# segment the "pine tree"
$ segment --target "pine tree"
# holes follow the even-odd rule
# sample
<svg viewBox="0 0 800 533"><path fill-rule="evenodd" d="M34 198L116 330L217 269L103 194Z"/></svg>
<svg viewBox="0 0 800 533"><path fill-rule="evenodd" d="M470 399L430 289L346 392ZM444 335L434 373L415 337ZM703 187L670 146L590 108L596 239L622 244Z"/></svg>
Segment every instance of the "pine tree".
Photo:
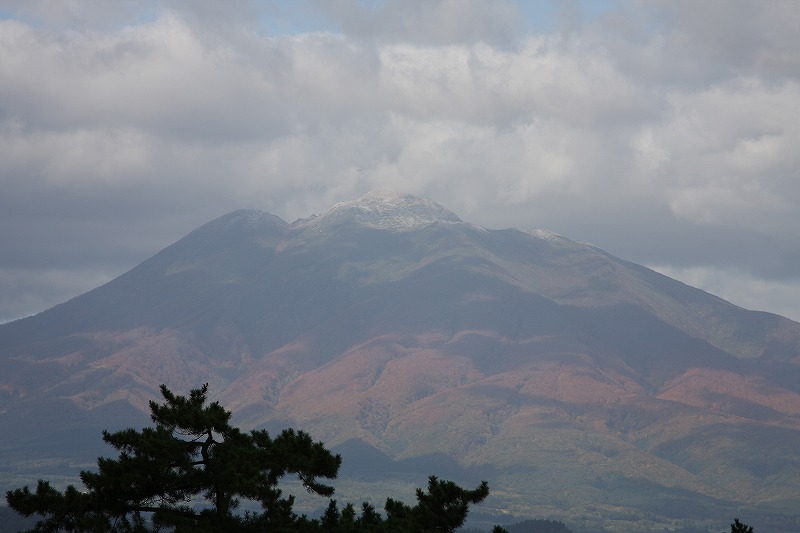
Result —
<svg viewBox="0 0 800 533"><path fill-rule="evenodd" d="M436 531L453 532L464 524L470 504L477 504L484 500L489 494L488 484L484 481L475 490L466 490L451 481L440 480L430 475L427 493L420 489L416 490L417 505L413 507L389 498L386 503L387 523L401 531Z"/></svg>
<svg viewBox="0 0 800 533"><path fill-rule="evenodd" d="M735 518L735 522L731 524L731 533L753 533L753 527L752 527L740 522L738 518Z"/></svg>
<svg viewBox="0 0 800 533"><path fill-rule="evenodd" d="M341 460L304 432L287 429L274 439L264 430L245 433L230 425L230 414L216 402L207 405L207 385L191 391L189 397L177 396L162 385L163 404L150 403L151 417L155 427L138 430L128 429L114 433L103 432L103 439L120 452L117 459L99 458L97 472L82 471L80 476L86 490L82 492L70 485L63 494L41 480L34 494L27 487L7 492L7 501L12 508L26 516L36 514L44 517L32 531L145 531L142 512L151 516L154 527L166 526L177 531L241 531L263 527L290 528L303 520L292 512L293 496L284 497L277 484L287 474L296 474L308 491L324 496L333 495L333 488L319 482L317 478L336 478ZM261 503L263 512L241 515L233 513L243 500Z"/></svg>
<svg viewBox="0 0 800 533"><path fill-rule="evenodd" d="M369 503L364 502L359 515L349 502L340 513L333 499L320 520L310 520L293 512L294 496L284 496L277 483L287 474L295 474L309 492L328 497L333 496L334 488L320 482L318 478L334 479L342 461L304 432L286 429L273 439L264 429L245 433L230 425L231 413L215 402L207 404L207 386L191 390L188 397L174 395L165 385L160 388L165 403L150 402L151 418L156 426L140 430L128 429L113 433L103 432L103 439L120 453L116 459L99 458L97 472L84 471L79 475L86 490L80 491L71 485L62 493L40 479L34 493L26 487L6 493L9 506L24 516L41 516L32 532L141 533L163 530L176 532L311 532L324 531L344 533L455 531L464 523L470 505L483 501L490 492L484 481L475 490L466 490L452 482L430 477L427 491L417 490L417 504L413 506L388 498L384 507L385 518ZM242 502L260 503L262 512L238 512Z"/></svg>

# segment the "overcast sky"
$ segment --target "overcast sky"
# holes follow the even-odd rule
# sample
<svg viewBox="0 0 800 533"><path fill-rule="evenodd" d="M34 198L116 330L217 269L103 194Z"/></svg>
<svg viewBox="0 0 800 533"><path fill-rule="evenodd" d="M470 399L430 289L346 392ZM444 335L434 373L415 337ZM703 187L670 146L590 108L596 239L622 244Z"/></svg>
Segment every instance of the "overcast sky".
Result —
<svg viewBox="0 0 800 533"><path fill-rule="evenodd" d="M379 188L431 197L468 221L492 228L545 229L598 246L620 257L653 268L747 308L771 311L800 321L800 1L625 1L332 0L283 2L0 0L0 322L39 312L116 277L209 220L238 208L262 209L292 221Z"/></svg>

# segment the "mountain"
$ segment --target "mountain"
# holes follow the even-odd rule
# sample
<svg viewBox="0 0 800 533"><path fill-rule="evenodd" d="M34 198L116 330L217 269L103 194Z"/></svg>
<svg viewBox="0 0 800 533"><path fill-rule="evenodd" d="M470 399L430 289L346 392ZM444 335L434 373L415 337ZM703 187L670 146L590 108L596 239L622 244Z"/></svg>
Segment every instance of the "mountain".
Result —
<svg viewBox="0 0 800 533"><path fill-rule="evenodd" d="M389 495L375 487L419 485L429 473L471 483L487 478L493 493L482 511L519 517L551 518L615 530L647 531L702 523L725 526L735 515L773 531L800 531L800 454L800 324L772 314L749 311L593 247L545 231L489 230L466 222L434 201L406 195L371 193L357 200L338 204L324 214L290 223L260 211L236 211L210 222L109 283L37 315L0 326L0 474L5 490L43 478L75 483L79 468L91 468L97 455L111 453L100 441L100 430L147 425L147 404L163 382L178 393L208 382L213 393L243 427L300 427L343 454L343 494Z"/></svg>

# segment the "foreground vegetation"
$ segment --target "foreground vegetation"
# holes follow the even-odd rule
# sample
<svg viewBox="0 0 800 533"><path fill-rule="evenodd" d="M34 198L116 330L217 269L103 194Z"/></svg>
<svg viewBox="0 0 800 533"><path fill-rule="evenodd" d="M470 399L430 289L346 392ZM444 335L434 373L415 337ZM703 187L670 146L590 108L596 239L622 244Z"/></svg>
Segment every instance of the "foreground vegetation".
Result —
<svg viewBox="0 0 800 533"><path fill-rule="evenodd" d="M173 394L165 385L160 388L165 403L150 402L151 418L156 427L103 433L103 440L120 452L117 459L99 458L97 472L82 471L83 491L70 484L62 493L41 479L33 492L27 487L6 492L8 506L24 517L41 517L30 532L145 532L160 531L191 532L321 531L332 532L452 532L464 525L470 506L481 502L490 494L486 481L471 491L431 475L426 490L417 489L415 506L387 497L382 514L366 501L358 508L349 503L340 508L333 499L322 516L315 520L293 512L295 496L283 494L277 483L288 474L296 475L308 493L330 498L335 489L322 481L336 478L342 460L304 432L286 429L273 439L264 429L245 433L230 425L231 413L215 402L207 404L207 384L185 397ZM528 520L508 527L510 532L565 533L570 531L560 522ZM753 533L753 528L736 520L731 525L731 533ZM494 533L507 531L496 525Z"/></svg>
<svg viewBox="0 0 800 533"><path fill-rule="evenodd" d="M145 532L165 530L179 532L322 531L361 532L384 531L453 531L463 525L470 506L482 502L490 494L486 481L470 491L452 482L429 477L427 491L418 488L414 507L388 497L382 514L366 502L357 511L351 503L340 509L333 499L320 519L311 519L293 512L294 495L285 496L277 484L287 474L295 474L308 492L325 497L333 496L334 488L320 481L336 478L342 459L303 432L286 429L273 439L264 429L245 433L229 424L231 413L215 402L208 404L206 386L191 391L188 397L176 395L164 386L160 389L165 403L150 402L151 418L156 427L103 433L103 440L119 451L118 459L99 458L97 472L82 471L80 475L85 491L70 485L62 492L41 479L32 493L28 487L6 493L9 506L21 515L42 517L31 532ZM261 511L238 511L249 502L260 506Z"/></svg>

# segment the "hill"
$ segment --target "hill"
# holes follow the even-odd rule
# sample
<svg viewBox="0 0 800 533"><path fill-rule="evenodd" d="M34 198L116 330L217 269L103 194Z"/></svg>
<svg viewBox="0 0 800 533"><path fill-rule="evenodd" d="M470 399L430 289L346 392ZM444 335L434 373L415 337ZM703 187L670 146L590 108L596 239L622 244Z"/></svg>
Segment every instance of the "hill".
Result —
<svg viewBox="0 0 800 533"><path fill-rule="evenodd" d="M242 426L278 428L291 424L344 451L344 470L355 491L369 492L369 483L408 482L409 472L491 482L490 512L594 524L611 529L660 529L708 520L724 525L737 515L779 531L800 531L797 441L800 434L800 324L772 314L749 311L593 247L545 231L491 230L470 224L434 202L412 196L371 193L358 200L338 204L322 215L289 223L261 211L236 211L206 224L109 283L33 317L0 326L0 475L9 489L42 477L72 480L101 453L100 430L146 424L147 403L162 382L178 392L206 383Z"/></svg>

